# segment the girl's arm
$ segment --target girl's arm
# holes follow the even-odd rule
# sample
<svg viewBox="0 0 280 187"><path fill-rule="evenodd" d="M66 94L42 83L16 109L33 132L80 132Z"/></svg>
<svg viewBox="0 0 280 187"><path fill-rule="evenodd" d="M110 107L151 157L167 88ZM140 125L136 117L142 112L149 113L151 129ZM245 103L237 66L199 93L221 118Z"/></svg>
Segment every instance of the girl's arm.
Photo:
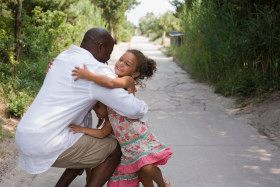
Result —
<svg viewBox="0 0 280 187"><path fill-rule="evenodd" d="M84 127L79 126L79 125L72 124L69 126L70 130L74 132L75 133L83 133L85 134L96 138L100 138L100 139L104 138L110 134L111 134L112 130L112 127L108 119L107 121L106 119L105 124L101 129L95 129Z"/></svg>
<svg viewBox="0 0 280 187"><path fill-rule="evenodd" d="M109 88L116 88L135 89L135 81L132 77L128 76L126 76L119 78L111 78L104 75L100 75L93 73L88 70L86 65L84 65L84 68L75 67L75 69L71 72L73 72L72 75L77 77L75 79L75 80L80 79L86 79L90 81L92 81L102 86Z"/></svg>

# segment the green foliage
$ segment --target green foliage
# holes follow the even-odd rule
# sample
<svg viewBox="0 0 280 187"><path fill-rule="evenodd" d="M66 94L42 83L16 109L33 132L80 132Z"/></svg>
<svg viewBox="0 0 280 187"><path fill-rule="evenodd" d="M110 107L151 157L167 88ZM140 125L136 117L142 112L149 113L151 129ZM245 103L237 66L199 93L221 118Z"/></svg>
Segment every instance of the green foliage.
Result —
<svg viewBox="0 0 280 187"><path fill-rule="evenodd" d="M168 12L165 13L161 16L159 18L159 25L162 30L168 33L175 30L177 31L181 29L179 24L179 20L172 14L174 13Z"/></svg>
<svg viewBox="0 0 280 187"><path fill-rule="evenodd" d="M14 28L13 24L14 24L13 9L9 8L9 6L13 3L2 3L1 1L0 16L0 63L3 62L11 62L13 58L14 37Z"/></svg>
<svg viewBox="0 0 280 187"><path fill-rule="evenodd" d="M160 31L160 27L159 20L154 14L155 13L147 13L145 16L140 19L139 26L140 30L142 33L143 34L148 35L154 33L158 35L159 31Z"/></svg>
<svg viewBox="0 0 280 187"><path fill-rule="evenodd" d="M4 126L6 122L0 117L0 144L4 139L9 138L13 138L14 136L11 132L5 129ZM0 151L0 155L1 157L1 153Z"/></svg>
<svg viewBox="0 0 280 187"><path fill-rule="evenodd" d="M142 19L141 17L139 25L141 33L147 36L150 36L152 40L154 40L162 36L163 32L168 33L175 30L181 30L180 25L179 19L174 16L171 12L166 12L166 13L162 15L159 17L156 16L152 13L147 13Z"/></svg>
<svg viewBox="0 0 280 187"><path fill-rule="evenodd" d="M102 14L105 19L107 23L107 26L115 40L117 41L120 33L120 32L125 30L120 26L124 23L125 19L126 21L125 12L133 8L140 3L137 2L137 0L114 0L116 1L108 0L101 0L103 1L97 0L93 0L94 4L100 8L102 9Z"/></svg>
<svg viewBox="0 0 280 187"><path fill-rule="evenodd" d="M125 42L130 41L135 32L135 26L130 22L126 20L119 26L121 27L117 30L119 30L119 35L118 37L120 41L124 41Z"/></svg>
<svg viewBox="0 0 280 187"><path fill-rule="evenodd" d="M30 104L31 98L27 93L23 92L19 92L15 93L12 91L7 95L8 97L8 110L10 114L16 117L21 117L25 110L26 106L28 106Z"/></svg>
<svg viewBox="0 0 280 187"><path fill-rule="evenodd" d="M192 0L190 4L185 1L184 8L179 15L185 34L183 46L175 49L175 54L182 61L184 65L193 75L199 79L208 81L212 83L216 86L216 91L225 95L232 95L249 96L253 94L259 94L273 90L279 90L280 86L280 68L279 64L280 58L280 50L279 46L280 42L280 28L278 23L280 14L280 3L276 2L257 1L253 4L247 1L217 0L206 1L200 0Z"/></svg>
<svg viewBox="0 0 280 187"><path fill-rule="evenodd" d="M29 105L31 100L37 93L44 79L47 65L50 60L67 47L72 44L79 44L86 30L94 26L105 27L105 22L102 17L101 10L92 4L90 0L72 0L68 1L62 0L26 0L23 1L22 24L22 31L21 46L20 61L14 61L14 52L15 44L14 31L16 2L10 1L1 4L0 13L0 87L7 103L9 114L15 116L20 117Z"/></svg>
<svg viewBox="0 0 280 187"><path fill-rule="evenodd" d="M16 11L19 6L18 1L15 0L1 1L0 10L0 89L4 96L10 115L21 117L32 99L37 93L45 77L45 72L48 62L59 53L70 45L75 44L79 45L85 32L90 28L111 26L116 32L116 36L123 41L129 41L134 31L134 27L131 23L127 22L124 14L126 10L133 8L137 4L137 0L121 1L94 1L95 5L91 0L22 0L21 24L20 53L20 58L17 62L14 57L15 45L15 29Z"/></svg>

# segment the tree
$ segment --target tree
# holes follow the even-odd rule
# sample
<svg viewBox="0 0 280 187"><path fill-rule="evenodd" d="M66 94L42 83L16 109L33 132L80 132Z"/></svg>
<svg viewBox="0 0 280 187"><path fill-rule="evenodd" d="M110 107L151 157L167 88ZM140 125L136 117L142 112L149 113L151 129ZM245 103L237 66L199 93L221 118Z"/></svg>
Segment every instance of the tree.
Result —
<svg viewBox="0 0 280 187"><path fill-rule="evenodd" d="M22 115L29 103L36 94L42 83L45 76L45 71L48 61L70 45L80 43L84 33L90 27L98 26L99 27L105 27L105 23L101 13L101 9L94 5L91 0L0 0L0 95L5 97L5 103L7 107L7 112L11 115L18 117Z"/></svg>
<svg viewBox="0 0 280 187"><path fill-rule="evenodd" d="M166 13L160 16L159 18L157 17L152 13L148 13L142 18L140 20L139 26L142 33L143 34L149 35L153 34L156 35L152 37L152 39L156 39L162 36L162 42L164 42L166 33L170 32L174 30L181 30L180 27L179 19L174 16L172 12L166 12Z"/></svg>
<svg viewBox="0 0 280 187"><path fill-rule="evenodd" d="M160 29L159 23L159 19L153 14L155 13L149 12L145 15L145 16L141 18L139 24L140 30L142 34L146 34L147 35L151 33L158 33Z"/></svg>
<svg viewBox="0 0 280 187"><path fill-rule="evenodd" d="M168 33L175 30L177 31L181 29L180 28L179 19L175 17L172 13L173 12L166 12L166 13L162 15L159 19L159 24L162 30L162 44L164 44L166 33Z"/></svg>
<svg viewBox="0 0 280 187"><path fill-rule="evenodd" d="M185 3L186 5L188 1L188 4L191 4L192 2L192 0L186 1L188 0L171 0L168 2L171 2L169 3L175 7L175 16L178 17L179 17L179 14L183 11L184 7Z"/></svg>
<svg viewBox="0 0 280 187"><path fill-rule="evenodd" d="M117 43L117 41L119 33L119 25L122 24L125 19L125 12L133 8L140 3L137 2L137 0L93 0L93 3L103 10L103 16L107 23L107 26L111 34L114 38Z"/></svg>
<svg viewBox="0 0 280 187"><path fill-rule="evenodd" d="M22 11L22 4L23 0L17 0L17 6L15 16L16 17L15 22L15 58L18 62L19 58L19 57L21 49L21 28L22 30L21 26L22 18L21 19Z"/></svg>

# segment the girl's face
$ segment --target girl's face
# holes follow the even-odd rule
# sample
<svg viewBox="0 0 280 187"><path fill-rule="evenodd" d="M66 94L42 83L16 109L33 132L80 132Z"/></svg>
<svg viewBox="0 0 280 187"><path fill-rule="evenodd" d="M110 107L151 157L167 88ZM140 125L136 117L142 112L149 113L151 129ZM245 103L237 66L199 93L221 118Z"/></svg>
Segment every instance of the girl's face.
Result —
<svg viewBox="0 0 280 187"><path fill-rule="evenodd" d="M97 117L100 118L104 118L108 116L108 113L106 105L102 104L104 103L97 102L93 108L93 109L95 112Z"/></svg>
<svg viewBox="0 0 280 187"><path fill-rule="evenodd" d="M122 55L115 65L115 72L118 77L128 76L132 76L137 73L136 72L139 64L134 54L129 52L126 52L126 53Z"/></svg>

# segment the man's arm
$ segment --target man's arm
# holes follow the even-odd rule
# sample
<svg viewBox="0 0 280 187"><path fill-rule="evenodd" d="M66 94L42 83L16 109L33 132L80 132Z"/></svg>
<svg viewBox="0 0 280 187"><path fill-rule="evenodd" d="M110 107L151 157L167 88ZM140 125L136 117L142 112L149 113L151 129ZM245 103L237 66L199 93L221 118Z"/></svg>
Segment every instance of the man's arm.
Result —
<svg viewBox="0 0 280 187"><path fill-rule="evenodd" d="M126 116L129 118L134 119L139 119L144 117L148 110L148 108L147 104L143 101L136 98L133 94L129 94L128 92L123 89L118 88L112 89L110 89L93 84L92 85L92 93L94 93L93 98L112 108L114 110L121 115Z"/></svg>
<svg viewBox="0 0 280 187"><path fill-rule="evenodd" d="M108 106L121 115L125 116L132 119L140 119L144 117L148 110L148 108L147 104L143 101L136 98L133 94L129 94L129 92L121 88L118 88L110 89L94 84L90 84L90 95L91 99L96 100L97 100ZM112 78L115 78L115 74L113 72L109 67L99 63L99 67L95 70L96 73L101 74L108 76Z"/></svg>

